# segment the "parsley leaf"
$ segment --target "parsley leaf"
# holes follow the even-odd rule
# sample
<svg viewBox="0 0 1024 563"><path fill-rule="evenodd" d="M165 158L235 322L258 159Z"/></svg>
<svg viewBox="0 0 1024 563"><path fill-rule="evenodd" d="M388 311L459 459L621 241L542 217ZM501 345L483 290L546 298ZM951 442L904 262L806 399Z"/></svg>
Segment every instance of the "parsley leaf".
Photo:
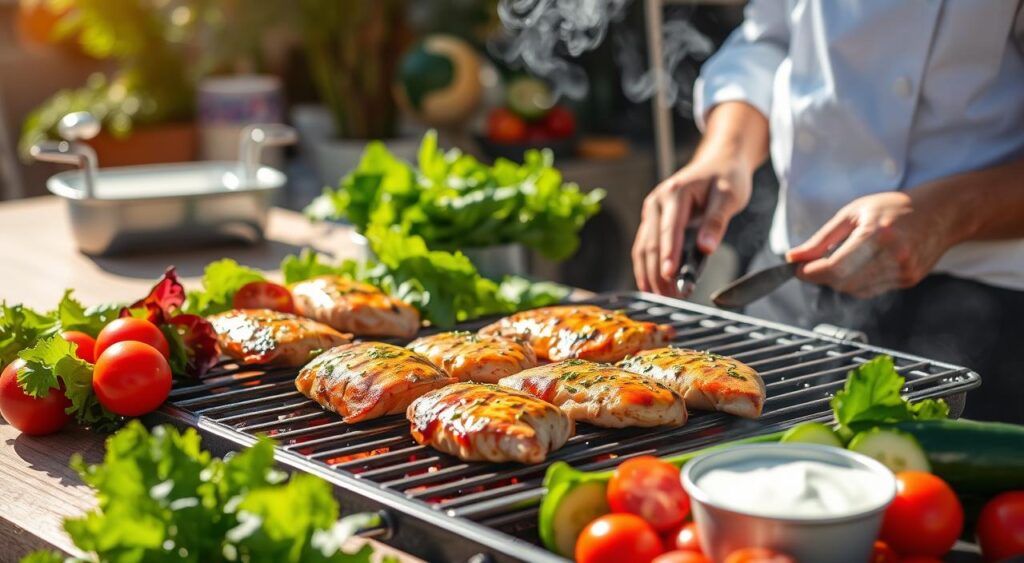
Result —
<svg viewBox="0 0 1024 563"><path fill-rule="evenodd" d="M52 314L59 322L61 330L74 330L83 332L95 338L103 327L111 321L117 318L122 307L118 304L111 304L94 307L86 308L73 297L73 291L69 289L65 291L64 295L56 309Z"/></svg>
<svg viewBox="0 0 1024 563"><path fill-rule="evenodd" d="M835 394L831 402L835 418L841 432L850 431L858 431L880 423L889 423L919 419L934 419L945 418L948 414L948 405L942 400L926 400L911 404L899 394L906 380L896 371L892 357L882 355L865 363L848 373L844 388Z"/></svg>
<svg viewBox="0 0 1024 563"><path fill-rule="evenodd" d="M87 466L78 455L71 462L86 483L95 488L99 507L81 517L65 519L64 527L78 548L89 554L88 560L109 561L241 561L369 563L372 550L368 545L350 555L340 547L353 534L345 518L338 522L338 508L329 484L309 475L297 475L284 484L284 474L274 469L273 442L263 437L250 448L227 459L217 459L201 449L200 438L193 428L182 433L170 426L157 427L150 433L136 420L109 438L103 464ZM39 551L29 563L49 563L60 560Z"/></svg>
<svg viewBox="0 0 1024 563"><path fill-rule="evenodd" d="M202 316L206 316L226 311L231 309L234 295L241 287L250 282L266 280L264 275L256 270L240 265L232 259L224 259L211 263L205 268L202 280L203 289L199 291L189 291L183 311Z"/></svg>
<svg viewBox="0 0 1024 563"><path fill-rule="evenodd" d="M35 397L44 396L50 389L59 387L62 382L64 386L64 392L71 404L67 412L74 415L79 424L102 427L108 427L116 424L121 418L105 409L99 402L92 388L93 365L78 358L75 354L76 345L55 334L36 342L33 346L22 351L18 356L27 363L18 373L18 383L25 393Z"/></svg>
<svg viewBox="0 0 1024 563"><path fill-rule="evenodd" d="M0 370L15 359L20 351L30 346L40 338L56 332L58 325L57 319L49 315L41 314L23 305L8 305L4 301L0 306Z"/></svg>

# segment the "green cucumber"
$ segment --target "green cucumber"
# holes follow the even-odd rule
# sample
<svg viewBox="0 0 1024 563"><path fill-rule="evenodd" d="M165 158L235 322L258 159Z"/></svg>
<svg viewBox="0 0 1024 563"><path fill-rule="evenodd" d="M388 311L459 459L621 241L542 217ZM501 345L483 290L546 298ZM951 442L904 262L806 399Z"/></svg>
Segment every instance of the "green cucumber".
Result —
<svg viewBox="0 0 1024 563"><path fill-rule="evenodd" d="M783 435L780 441L784 443L804 443L824 445L840 448L844 447L843 441L839 437L830 427L823 423L819 422L805 422L793 427L787 431Z"/></svg>
<svg viewBox="0 0 1024 563"><path fill-rule="evenodd" d="M609 511L606 496L606 486L614 471L586 472L577 470L564 462L556 462L548 468L544 481L547 491L542 500L538 517L539 535L545 547L561 555L572 558L576 539L585 526L595 518ZM738 445L773 442L779 441L784 433L778 432L731 441L665 459L679 468L693 458L705 453Z"/></svg>
<svg viewBox="0 0 1024 563"><path fill-rule="evenodd" d="M866 455L878 461L894 472L905 471L920 471L931 472L931 467L926 452L913 435L898 430L875 428L870 430L856 434L848 446L849 450Z"/></svg>
<svg viewBox="0 0 1024 563"><path fill-rule="evenodd" d="M925 420L902 422L890 426L914 436L927 453L933 472L944 479L959 493L990 495L1009 490L1024 489L1024 426L1001 423L960 420Z"/></svg>
<svg viewBox="0 0 1024 563"><path fill-rule="evenodd" d="M543 545L550 550L569 559L573 558L576 540L584 528L595 519L610 512L606 496L606 483L602 481L586 481L577 483L563 482L547 493L561 498L558 503L542 504L539 516L541 522L546 522L550 525L540 527L540 534Z"/></svg>

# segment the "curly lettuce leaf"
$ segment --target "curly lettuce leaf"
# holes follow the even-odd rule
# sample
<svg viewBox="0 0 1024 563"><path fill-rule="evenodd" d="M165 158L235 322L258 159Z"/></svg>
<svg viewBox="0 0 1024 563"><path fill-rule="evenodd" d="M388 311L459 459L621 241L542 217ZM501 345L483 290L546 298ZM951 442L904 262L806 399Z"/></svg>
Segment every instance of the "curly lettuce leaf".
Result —
<svg viewBox="0 0 1024 563"><path fill-rule="evenodd" d="M39 339L57 331L59 327L59 321L51 315L39 313L30 308L19 304L11 305L3 301L0 305L0 370L15 359L20 351L32 345Z"/></svg>
<svg viewBox="0 0 1024 563"><path fill-rule="evenodd" d="M187 299L183 308L186 312L205 317L214 314L223 312L231 309L234 295L245 284L255 281L265 281L264 275L256 270L240 265L234 260L227 258L211 263L205 268L202 283L203 289L188 292Z"/></svg>
<svg viewBox="0 0 1024 563"><path fill-rule="evenodd" d="M525 152L523 165L502 158L489 166L457 150L443 151L438 147L436 133L430 130L423 138L416 168L396 158L379 142L368 144L359 166L342 179L337 189L327 189L305 211L314 219L343 219L352 223L359 232L368 234L376 228L398 226L403 233L421 237L431 248L448 250L516 243L523 244L554 260L562 260L572 255L579 246L578 233L588 219L598 212L605 192L599 188L584 194L576 184L564 182L561 173L553 167L553 155L549 150Z"/></svg>
<svg viewBox="0 0 1024 563"><path fill-rule="evenodd" d="M881 423L892 423L910 420L939 419L947 417L949 411L948 406L943 399L932 399L911 403L901 396L901 391L905 383L905 378L898 373L891 357L883 355L866 362L848 373L844 388L836 393L831 402L835 418L841 432L859 431Z"/></svg>
<svg viewBox="0 0 1024 563"><path fill-rule="evenodd" d="M122 307L118 304L109 304L86 308L78 300L73 297L73 290L65 290L64 295L52 315L60 323L60 330L71 330L84 332L95 338L103 327L112 320L116 319Z"/></svg>

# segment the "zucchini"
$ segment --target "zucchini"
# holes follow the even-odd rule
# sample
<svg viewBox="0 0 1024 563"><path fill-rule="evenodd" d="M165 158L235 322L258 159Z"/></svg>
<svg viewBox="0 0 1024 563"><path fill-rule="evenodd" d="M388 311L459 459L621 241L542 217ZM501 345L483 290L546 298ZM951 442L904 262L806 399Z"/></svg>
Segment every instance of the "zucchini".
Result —
<svg viewBox="0 0 1024 563"><path fill-rule="evenodd" d="M558 502L542 504L539 516L541 541L547 549L572 560L577 538L584 528L595 519L610 512L606 497L606 482L592 480L590 481L562 482L547 494L559 498Z"/></svg>
<svg viewBox="0 0 1024 563"><path fill-rule="evenodd" d="M926 452L934 473L944 479L959 493L990 495L1009 490L1024 489L1024 426L1001 423L946 419L938 420L911 421L896 423L892 427L914 436Z"/></svg>
<svg viewBox="0 0 1024 563"><path fill-rule="evenodd" d="M780 441L784 443L805 443L831 446L839 448L844 448L843 442L839 437L830 427L823 423L819 422L805 422L793 427L787 431L783 435Z"/></svg>
<svg viewBox="0 0 1024 563"><path fill-rule="evenodd" d="M849 450L863 454L878 461L894 472L905 471L920 471L931 472L931 467L924 449L912 435L898 430L878 428L856 434L849 444Z"/></svg>

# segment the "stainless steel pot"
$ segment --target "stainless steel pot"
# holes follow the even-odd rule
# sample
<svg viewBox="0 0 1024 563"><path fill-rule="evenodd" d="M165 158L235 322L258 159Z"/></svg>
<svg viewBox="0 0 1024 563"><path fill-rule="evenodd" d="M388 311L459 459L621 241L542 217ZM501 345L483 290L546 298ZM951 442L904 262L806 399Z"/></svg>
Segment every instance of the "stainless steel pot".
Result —
<svg viewBox="0 0 1024 563"><path fill-rule="evenodd" d="M74 238L81 252L92 255L108 255L132 251L169 247L177 248L217 242L234 241L253 243L262 241L274 193L286 183L286 176L276 169L259 165L259 153L263 147L295 142L295 131L284 125L252 125L243 130L239 161L210 161L97 169L95 154L89 146L73 141L93 137L100 129L91 115L81 112L65 116L58 129L66 141L41 143L31 148L33 157L40 160L79 165L81 169L56 174L47 181L49 191L67 201Z"/></svg>

